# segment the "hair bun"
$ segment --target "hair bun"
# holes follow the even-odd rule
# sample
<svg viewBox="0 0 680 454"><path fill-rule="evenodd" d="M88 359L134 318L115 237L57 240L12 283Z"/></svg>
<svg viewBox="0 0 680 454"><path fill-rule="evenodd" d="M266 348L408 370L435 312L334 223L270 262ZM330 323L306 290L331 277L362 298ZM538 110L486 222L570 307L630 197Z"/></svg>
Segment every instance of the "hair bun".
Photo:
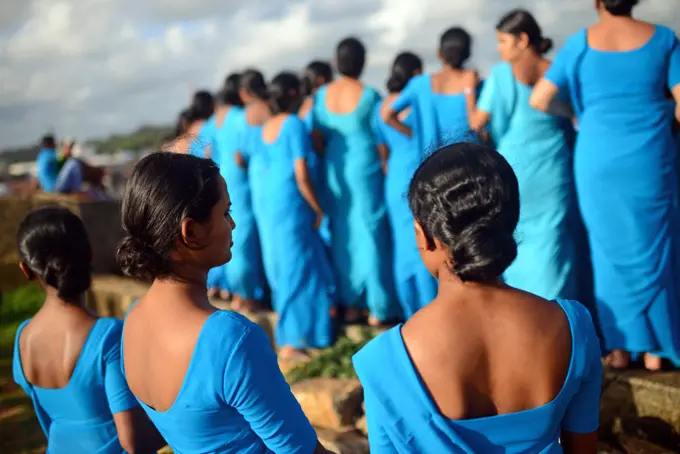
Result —
<svg viewBox="0 0 680 454"><path fill-rule="evenodd" d="M553 47L553 43L552 39L548 38L543 38L540 42L539 46L539 50L541 54L544 54L550 51Z"/></svg>
<svg viewBox="0 0 680 454"><path fill-rule="evenodd" d="M517 244L513 236L502 226L495 226L491 221L483 219L469 225L456 239L452 252L453 264L453 271L462 281L488 282L498 277L507 269L517 256Z"/></svg>
<svg viewBox="0 0 680 454"><path fill-rule="evenodd" d="M132 236L126 236L119 245L117 251L117 261L123 272L127 276L135 278L144 282L151 282L159 275L168 270L165 261L151 246Z"/></svg>
<svg viewBox="0 0 680 454"><path fill-rule="evenodd" d="M628 14L639 2L639 0L602 0L603 5L607 11L614 15L619 15Z"/></svg>
<svg viewBox="0 0 680 454"><path fill-rule="evenodd" d="M404 87L407 81L406 81L401 73L395 72L389 78L386 84L388 91L392 93L400 92Z"/></svg>

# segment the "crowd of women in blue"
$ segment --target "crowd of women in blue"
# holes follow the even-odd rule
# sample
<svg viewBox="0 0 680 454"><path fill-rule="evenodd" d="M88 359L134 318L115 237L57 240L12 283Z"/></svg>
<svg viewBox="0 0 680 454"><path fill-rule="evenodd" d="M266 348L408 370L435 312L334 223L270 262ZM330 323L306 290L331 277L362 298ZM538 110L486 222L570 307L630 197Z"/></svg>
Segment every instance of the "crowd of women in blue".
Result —
<svg viewBox="0 0 680 454"><path fill-rule="evenodd" d="M653 371L680 364L680 195L677 126L680 115L680 44L673 30L631 18L636 0L597 0L600 21L570 38L551 62L543 56L552 46L529 11L513 10L496 27L501 59L485 81L466 65L473 39L460 26L447 30L439 39L440 71L425 75L420 57L408 51L396 56L384 98L360 81L366 58L364 46L355 37L342 40L335 51L336 80L329 64L315 60L301 78L285 71L267 83L256 69L228 76L217 106L209 92L198 92L178 123L176 138L137 163L123 195L122 220L126 234L117 255L124 273L152 285L120 321L96 318L83 307L83 297L90 283L91 249L81 221L65 209L47 208L32 213L23 221L18 240L23 273L46 288L45 306L17 330L13 367L15 380L31 397L51 452L152 452L167 443L178 453L327 453L280 372L272 340L283 357L302 358L308 349L331 346L337 317L355 323L367 308L370 325L399 323L372 341L352 358L363 388L371 453L596 452L603 356L611 367L626 368L634 358ZM234 308L257 309L269 301L279 318L274 339L237 312L215 309L208 296L229 298Z"/></svg>

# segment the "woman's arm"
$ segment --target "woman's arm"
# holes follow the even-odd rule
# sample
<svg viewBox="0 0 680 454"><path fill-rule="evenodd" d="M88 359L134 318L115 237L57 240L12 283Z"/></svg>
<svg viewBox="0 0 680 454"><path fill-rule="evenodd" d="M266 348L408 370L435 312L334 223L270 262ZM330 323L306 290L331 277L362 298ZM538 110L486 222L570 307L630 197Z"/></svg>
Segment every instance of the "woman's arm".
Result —
<svg viewBox="0 0 680 454"><path fill-rule="evenodd" d="M296 182L301 194L308 204L316 214L316 218L314 228L318 229L321 223L323 216L323 211L318 201L308 168L306 159L302 158L295 159L294 165Z"/></svg>
<svg viewBox="0 0 680 454"><path fill-rule="evenodd" d="M168 445L141 407L136 407L128 410L116 413L113 416L118 435L119 441L121 446L127 453L132 454L140 453L144 454L157 451Z"/></svg>

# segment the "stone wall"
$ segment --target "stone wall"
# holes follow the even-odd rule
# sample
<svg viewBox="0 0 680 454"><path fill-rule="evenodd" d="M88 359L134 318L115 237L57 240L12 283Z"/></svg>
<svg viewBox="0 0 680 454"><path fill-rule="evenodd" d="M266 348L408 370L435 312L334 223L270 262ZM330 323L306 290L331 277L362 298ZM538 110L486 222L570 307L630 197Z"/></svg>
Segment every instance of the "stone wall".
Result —
<svg viewBox="0 0 680 454"><path fill-rule="evenodd" d="M0 197L0 291L9 290L25 283L21 275L17 270L19 258L16 246L16 235L19 226L25 215L35 208L52 205L58 205L66 207L81 217L87 229L93 249L93 272L104 274L118 274L119 269L116 263L115 256L116 247L123 235L120 220L118 202L100 201L87 201L73 196L41 193L28 197Z"/></svg>

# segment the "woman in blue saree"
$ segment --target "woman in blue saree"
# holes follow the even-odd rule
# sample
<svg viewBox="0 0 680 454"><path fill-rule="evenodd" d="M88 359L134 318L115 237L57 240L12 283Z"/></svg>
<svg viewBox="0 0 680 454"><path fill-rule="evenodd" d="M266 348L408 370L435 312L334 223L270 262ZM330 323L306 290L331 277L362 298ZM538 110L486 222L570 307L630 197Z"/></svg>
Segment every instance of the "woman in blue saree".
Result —
<svg viewBox="0 0 680 454"><path fill-rule="evenodd" d="M573 232L578 223L572 168L572 146L575 134L569 118L555 116L537 111L530 106L529 101L533 86L551 64L542 55L550 49L552 42L543 36L540 27L532 15L524 10L513 10L503 17L497 24L498 46L501 57L505 62L495 66L485 84L475 108L470 111L470 126L479 132L487 125L496 148L510 163L519 181L521 208L520 222L517 228L518 256L505 272L503 276L507 284L548 299L577 297L577 274L578 268ZM467 92L473 106L476 99L474 92L477 82L472 78Z"/></svg>
<svg viewBox="0 0 680 454"><path fill-rule="evenodd" d="M416 223L416 237L425 267L439 280L438 296L406 322L371 340L352 360L363 387L371 454L412 453L501 454L511 452L597 454L602 366L598 339L588 310L577 301L563 300L550 301L506 285L499 279L518 254L514 234L520 215L519 185L510 164L492 148L470 143L457 143L435 151L418 167L407 194Z"/></svg>
<svg viewBox="0 0 680 454"><path fill-rule="evenodd" d="M392 233L394 252L394 278L397 295L405 319L409 318L416 312L436 296L436 282L423 265L415 240L412 215L406 197L409 182L424 156L423 150L419 149L417 139L406 135L389 126L382 120L381 113L389 108L412 77L416 76L422 72L422 60L411 52L404 52L397 56L392 67L391 75L387 83L387 87L390 94L377 108L374 116L376 141L383 164L385 175L385 197ZM401 113L399 119L412 129L415 124L415 115L411 109Z"/></svg>
<svg viewBox="0 0 680 454"><path fill-rule="evenodd" d="M636 20L631 16L636 0L614 2L597 0L600 22L572 36L558 54L543 79L536 85L531 102L537 109L545 110L560 90L568 90L580 126L575 150L574 171L579 204L588 235L593 266L597 313L609 363L615 367L626 368L632 357L643 356L646 367L651 370L661 369L663 357L680 366L680 219L680 209L677 204L677 150L672 132L666 91L669 87L675 100L680 100L680 45L674 30Z"/></svg>

